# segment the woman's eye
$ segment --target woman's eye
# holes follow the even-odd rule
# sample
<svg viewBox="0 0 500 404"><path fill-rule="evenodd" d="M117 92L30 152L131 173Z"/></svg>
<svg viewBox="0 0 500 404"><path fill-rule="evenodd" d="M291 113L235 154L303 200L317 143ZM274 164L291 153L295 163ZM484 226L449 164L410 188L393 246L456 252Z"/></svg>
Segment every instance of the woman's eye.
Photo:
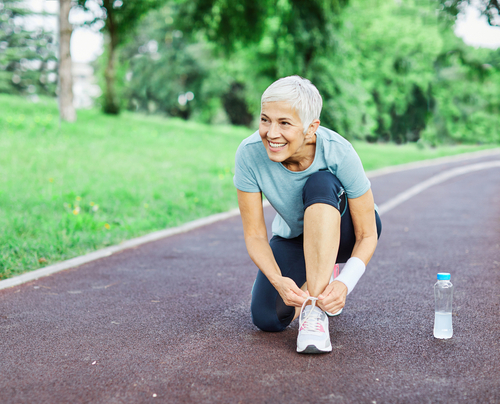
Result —
<svg viewBox="0 0 500 404"><path fill-rule="evenodd" d="M290 125L290 123L288 122L281 122L282 125Z"/></svg>

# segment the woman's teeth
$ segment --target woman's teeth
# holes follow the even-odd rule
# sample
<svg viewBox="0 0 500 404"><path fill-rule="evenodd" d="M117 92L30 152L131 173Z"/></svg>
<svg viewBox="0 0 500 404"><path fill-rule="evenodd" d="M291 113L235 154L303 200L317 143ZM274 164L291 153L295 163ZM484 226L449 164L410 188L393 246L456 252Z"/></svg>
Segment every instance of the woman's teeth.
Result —
<svg viewBox="0 0 500 404"><path fill-rule="evenodd" d="M286 145L286 143L281 143L283 144L278 143L274 143L269 141L270 146L274 148L277 148L282 147Z"/></svg>

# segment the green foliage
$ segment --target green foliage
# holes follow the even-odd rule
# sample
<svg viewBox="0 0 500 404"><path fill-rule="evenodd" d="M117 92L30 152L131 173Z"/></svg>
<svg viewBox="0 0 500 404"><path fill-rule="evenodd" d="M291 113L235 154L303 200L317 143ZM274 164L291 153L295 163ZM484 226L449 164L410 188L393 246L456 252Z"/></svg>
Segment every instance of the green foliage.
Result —
<svg viewBox="0 0 500 404"><path fill-rule="evenodd" d="M455 142L462 143L498 143L500 139L499 129L500 125L500 101L498 97L500 78L500 66L498 62L500 51L492 52L488 50L476 50L460 43L443 54L436 64L437 75L433 84L432 93L435 99L433 113L422 138L431 143Z"/></svg>
<svg viewBox="0 0 500 404"><path fill-rule="evenodd" d="M366 1L353 0L343 13L343 26L337 35L347 43L344 59L355 60L348 67L351 77L346 81L353 84L357 82L357 94L364 96L364 104L340 94L341 104L354 107L358 105L364 114L346 114L341 107L341 119L335 117L332 126L347 136L353 138L365 138L372 141L389 140L399 143L418 141L434 144L450 142L487 143L500 141L499 127L498 98L492 95L500 91L499 71L494 51L478 50L467 46L454 35L449 21L444 21L436 16L435 3L431 1L408 1L399 3L380 1L372 2L373 7L366 7ZM335 65L340 66L338 54L331 60L336 60ZM326 102L327 108L333 98L327 98Z"/></svg>
<svg viewBox="0 0 500 404"><path fill-rule="evenodd" d="M125 97L131 100L127 108L215 122L225 118L233 124L253 126L260 109L260 96L267 86L280 77L296 74L309 78L318 88L324 100L321 122L347 138L401 143L418 141L431 144L451 142L499 142L498 102L494 94L500 92L495 52L476 50L463 44L452 32L452 17L442 18L433 0L411 0L404 2L356 0L335 2L286 0L229 3L225 0L198 0L180 3L171 1L162 9L153 11L140 23L137 35L121 49L122 66L127 64L129 81L125 83ZM188 91L194 93L194 99L182 106L179 102ZM243 18L247 9L249 14L256 13L255 18Z"/></svg>
<svg viewBox="0 0 500 404"><path fill-rule="evenodd" d="M219 66L219 76L225 77L229 84L224 86L225 91L222 95L225 111L232 123L249 125L253 121L250 117L258 112L258 101L263 90L273 81L282 76L293 74L310 76L315 72L318 61L322 59L325 52L331 54L331 50L336 48L335 37L335 28L339 22L338 16L346 1L342 0L331 1L313 0L305 2L298 0L270 0L248 1L232 3L225 0L197 0L183 3L181 18L178 24L183 30L191 33L200 30L225 53L225 63Z"/></svg>
<svg viewBox="0 0 500 404"><path fill-rule="evenodd" d="M77 0L77 5L87 12L92 12L95 17L91 20L86 22L87 25L93 25L98 27L104 31L108 38L107 54L108 58L106 67L104 71L105 83L105 90L102 99L102 107L104 112L110 114L118 114L120 111L119 93L118 95L115 88L116 73L115 60L117 47L124 43L132 37L138 24L149 11L161 6L166 2L163 0L103 0L98 3L92 0ZM94 9L97 5L98 10Z"/></svg>
<svg viewBox="0 0 500 404"><path fill-rule="evenodd" d="M301 61L307 64L321 47L331 42L332 26L338 21L337 16L348 0L310 0L306 2L299 0L244 0L236 2L228 0L191 0L182 2L181 13L183 17L178 22L178 26L187 32L195 32L202 31L210 41L218 44L227 52L233 51L237 45L243 46L258 42L269 34L270 24L274 25L272 29L282 41L286 41L296 52L302 56Z"/></svg>
<svg viewBox="0 0 500 404"><path fill-rule="evenodd" d="M283 8L268 19L262 38L258 43L242 46L236 46L228 61L230 74L237 82L245 85L249 107L254 114L258 113L260 94L273 81L286 75L297 74L307 77L317 86L324 99L324 107L321 119L324 125L331 127L350 139L362 138L404 141L418 139L429 115L427 91L429 82L434 75L432 62L438 51L435 46L427 47L440 35L431 7L409 5L402 7L389 2L380 2L374 7L365 1L358 0L345 7L340 16L325 8L309 9L303 3L281 2Z"/></svg>
<svg viewBox="0 0 500 404"><path fill-rule="evenodd" d="M475 1L467 0L439 0L440 6L441 16L452 21L454 21L462 9L468 5L472 5L480 10L480 12L487 17L488 23L493 26L500 26L500 0L473 0Z"/></svg>
<svg viewBox="0 0 500 404"><path fill-rule="evenodd" d="M177 30L173 25L174 17L179 13L175 4L170 4L155 12L148 15L140 24L138 34L120 49L119 61L123 65L127 65L125 88L125 97L128 101L128 108L134 110L165 113L171 116L178 116L186 119L190 117L193 112L200 109L200 103L208 101L207 93L203 87L204 82L208 77L208 71L212 64L210 60L210 52L204 43L193 44L186 39L181 31Z"/></svg>
<svg viewBox="0 0 500 404"><path fill-rule="evenodd" d="M164 2L160 0L103 0L99 2L92 0L77 0L77 5L84 10L93 14L94 18L85 23L88 25L96 25L109 35L114 47L118 46L134 35L136 26L149 11L161 6ZM95 10L97 4L99 11Z"/></svg>
<svg viewBox="0 0 500 404"><path fill-rule="evenodd" d="M424 1L415 2L409 1L399 5L393 2L377 1L369 9L363 1L355 1L346 12L344 23L346 27L350 27L349 40L357 44L358 54L353 56L361 63L359 73L362 77L365 90L370 94L376 107L376 115L372 116L377 124L373 133L366 137L373 140L391 140L399 143L418 140L430 114L429 107L431 103L430 86L435 74L433 62L439 54L442 46L439 26L434 16L432 3Z"/></svg>
<svg viewBox="0 0 500 404"><path fill-rule="evenodd" d="M5 93L31 95L55 95L57 77L56 70L56 47L54 33L46 32L41 28L36 30L28 29L27 18L33 15L23 4L20 0L0 0L0 93Z"/></svg>
<svg viewBox="0 0 500 404"><path fill-rule="evenodd" d="M186 32L194 32L203 31L209 40L219 44L228 51L232 50L236 43L249 43L258 41L261 37L265 25L274 1L270 0L243 0L239 1L223 0L193 0L182 2L182 7L181 12L182 18L177 21L178 28Z"/></svg>
<svg viewBox="0 0 500 404"><path fill-rule="evenodd" d="M277 72L292 71L295 60L304 66L313 59L314 47L307 48L305 44L313 38L318 42L331 37L325 28L308 30L303 27L330 27L322 19L333 10L332 2L327 6L320 7L321 2L311 2L306 9L298 7L298 2L281 1L276 4L277 10L272 14L266 2L244 3L204 2L185 2L179 6L177 2L171 1L162 8L149 14L138 26L138 34L120 49L120 63L129 65L128 80L125 84L125 98L129 99L128 109L152 112L165 112L171 116L192 117L206 121L218 121L227 119L234 124L250 126L256 113L255 101L264 87L255 85L255 79L266 86L276 77ZM264 43L281 43L278 53ZM186 101L185 94L194 94L194 99ZM257 13L256 19L248 18L247 13ZM197 30L202 28L206 36L199 36ZM300 24L295 27L296 15L300 17ZM289 38L284 43L280 37Z"/></svg>

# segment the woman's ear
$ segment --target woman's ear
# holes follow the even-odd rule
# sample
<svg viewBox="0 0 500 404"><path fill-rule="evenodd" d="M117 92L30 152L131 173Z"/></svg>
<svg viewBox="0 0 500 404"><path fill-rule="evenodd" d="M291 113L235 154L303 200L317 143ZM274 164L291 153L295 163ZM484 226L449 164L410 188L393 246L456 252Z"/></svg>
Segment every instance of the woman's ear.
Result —
<svg viewBox="0 0 500 404"><path fill-rule="evenodd" d="M309 126L306 137L310 137L314 135L320 124L320 120L319 119L315 119Z"/></svg>

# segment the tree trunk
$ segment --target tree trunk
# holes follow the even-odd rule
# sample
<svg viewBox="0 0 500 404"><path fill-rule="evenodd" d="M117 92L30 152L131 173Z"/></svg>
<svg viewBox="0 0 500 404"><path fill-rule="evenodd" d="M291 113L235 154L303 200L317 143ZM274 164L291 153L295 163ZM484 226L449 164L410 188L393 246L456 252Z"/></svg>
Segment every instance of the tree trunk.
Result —
<svg viewBox="0 0 500 404"><path fill-rule="evenodd" d="M115 50L112 39L110 42L108 59L107 64L105 71L105 80L106 84L104 104L104 112L110 114L119 114L120 110L119 106L116 99L115 88Z"/></svg>
<svg viewBox="0 0 500 404"><path fill-rule="evenodd" d="M70 42L72 31L72 27L69 21L69 14L71 7L71 0L59 0L60 7L59 20L59 66L58 70L59 82L59 102L60 120L72 122L76 121L76 113L73 104L73 96L72 63L70 49Z"/></svg>
<svg viewBox="0 0 500 404"><path fill-rule="evenodd" d="M118 37L114 17L112 3L110 0L104 0L103 4L107 12L106 27L109 34L109 48L107 65L105 71L105 77L106 85L104 103L103 109L106 114L119 114L120 110L120 107L116 97L115 86L115 58L116 48L118 44Z"/></svg>

